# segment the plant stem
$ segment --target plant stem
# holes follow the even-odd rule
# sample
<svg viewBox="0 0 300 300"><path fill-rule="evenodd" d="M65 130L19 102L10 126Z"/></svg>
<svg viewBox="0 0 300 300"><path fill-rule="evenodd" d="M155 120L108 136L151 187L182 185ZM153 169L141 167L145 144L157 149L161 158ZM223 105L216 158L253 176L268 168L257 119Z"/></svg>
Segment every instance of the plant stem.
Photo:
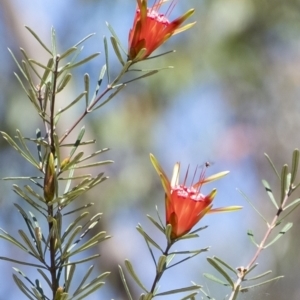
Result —
<svg viewBox="0 0 300 300"><path fill-rule="evenodd" d="M240 288L241 283L245 280L245 277L247 273L246 271L250 269L254 264L257 259L264 248L267 240L270 235L272 231L276 226L279 216L282 212L288 199L291 194L294 188L290 187L288 192L285 196L272 221L271 224L268 224L268 229L260 244L259 245L257 250L253 257L246 267L242 269L245 269L238 274L238 278L234 284L234 287L232 291L228 300L233 300L236 293L236 290Z"/></svg>
<svg viewBox="0 0 300 300"><path fill-rule="evenodd" d="M156 269L156 275L153 282L150 292L152 294L154 293L156 286L161 278L163 274L166 269L166 265L165 265L162 271L158 271L158 269ZM174 243L168 243L166 249L162 254L166 256L167 258L168 254L168 253L170 249L173 244Z"/></svg>

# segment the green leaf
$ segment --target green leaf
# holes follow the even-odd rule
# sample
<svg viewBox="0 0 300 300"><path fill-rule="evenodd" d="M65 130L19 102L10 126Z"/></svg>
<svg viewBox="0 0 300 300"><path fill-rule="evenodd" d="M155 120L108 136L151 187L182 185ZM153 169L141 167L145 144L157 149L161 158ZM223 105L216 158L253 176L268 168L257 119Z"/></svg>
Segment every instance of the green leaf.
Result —
<svg viewBox="0 0 300 300"><path fill-rule="evenodd" d="M28 155L28 153L20 148L16 143L9 135L4 132L0 131L0 132L5 140L22 156L29 162L33 165L39 169L39 167L38 163L34 160L32 159L31 155Z"/></svg>
<svg viewBox="0 0 300 300"><path fill-rule="evenodd" d="M73 278L74 272L75 274L76 264L73 263L71 264L66 268L65 269L65 276L64 287L64 291L68 293L70 288L71 283Z"/></svg>
<svg viewBox="0 0 300 300"><path fill-rule="evenodd" d="M222 280L218 278L213 275L208 273L205 273L202 275L210 280L222 285L226 286L230 286L231 285Z"/></svg>
<svg viewBox="0 0 300 300"><path fill-rule="evenodd" d="M299 206L300 198L297 199L293 201L289 204L282 209L285 210L286 210L291 207L298 204Z"/></svg>
<svg viewBox="0 0 300 300"><path fill-rule="evenodd" d="M132 265L129 260L126 259L125 261L125 265L128 271L132 277L141 288L147 293L149 292L147 290L138 277L135 272Z"/></svg>
<svg viewBox="0 0 300 300"><path fill-rule="evenodd" d="M66 69L71 69L79 66L86 63L87 62L98 56L101 53L97 52L99 53L95 53L78 62L70 65L69 66L68 65Z"/></svg>
<svg viewBox="0 0 300 300"><path fill-rule="evenodd" d="M89 74L87 73L85 73L84 76L84 81L85 93L85 97L86 107L88 107L89 100L89 96L90 82Z"/></svg>
<svg viewBox="0 0 300 300"><path fill-rule="evenodd" d="M225 262L219 258L215 256L213 256L213 259L217 261L217 262L221 264L231 271L236 275L236 270Z"/></svg>
<svg viewBox="0 0 300 300"><path fill-rule="evenodd" d="M139 232L145 239L146 240L158 249L163 253L163 251L159 245L145 232L140 224L138 224L138 226L136 228Z"/></svg>
<svg viewBox="0 0 300 300"><path fill-rule="evenodd" d="M293 152L292 160L291 175L291 183L294 184L295 178L296 180L299 164L299 160L300 154L299 149L296 148Z"/></svg>
<svg viewBox="0 0 300 300"><path fill-rule="evenodd" d="M124 82L123 84L125 85L131 82L144 78L148 77L157 73L158 73L158 70L154 70L152 71L151 71L147 73L140 76L134 78L130 80Z"/></svg>
<svg viewBox="0 0 300 300"><path fill-rule="evenodd" d="M52 53L53 57L56 57L57 55L57 50L56 35L54 27L51 27L51 37Z"/></svg>
<svg viewBox="0 0 300 300"><path fill-rule="evenodd" d="M105 105L107 103L119 93L126 85L122 84L121 85L117 87L115 91L109 95L107 99L105 100L99 105L91 110L92 111L94 111Z"/></svg>
<svg viewBox="0 0 300 300"><path fill-rule="evenodd" d="M248 230L247 233L247 234L250 239L252 243L258 247L260 246L255 242L254 238L254 234L253 234L252 230Z"/></svg>
<svg viewBox="0 0 300 300"><path fill-rule="evenodd" d="M70 73L66 73L61 79L57 86L56 93L58 93L62 91L66 86L68 84L72 77L72 74Z"/></svg>
<svg viewBox="0 0 300 300"><path fill-rule="evenodd" d="M80 95L75 98L75 100L74 100L68 105L62 109L61 109L57 112L56 116L59 115L64 112L70 108L79 101L82 97L86 95L86 92L82 92Z"/></svg>
<svg viewBox="0 0 300 300"><path fill-rule="evenodd" d="M156 294L155 296L160 296L173 294L178 293L190 291L198 290L202 287L199 285L192 285L194 286L190 286L182 288L171 290L169 291Z"/></svg>
<svg viewBox="0 0 300 300"><path fill-rule="evenodd" d="M250 278L246 278L247 281L256 280L265 276L273 272L270 270L268 271L263 273Z"/></svg>
<svg viewBox="0 0 300 300"><path fill-rule="evenodd" d="M275 166L269 156L265 153L264 154L271 166L273 170L277 176L280 181L281 178Z"/></svg>
<svg viewBox="0 0 300 300"><path fill-rule="evenodd" d="M88 35L81 40L72 47L76 48L77 47L85 41L91 37L95 35L95 33L92 33Z"/></svg>
<svg viewBox="0 0 300 300"><path fill-rule="evenodd" d="M210 258L208 256L207 260L219 273L223 276L232 288L234 288L234 283L230 277L226 272L215 260L216 259Z"/></svg>
<svg viewBox="0 0 300 300"><path fill-rule="evenodd" d="M164 228L149 215L147 215L148 219L163 233L165 233L165 228Z"/></svg>
<svg viewBox="0 0 300 300"><path fill-rule="evenodd" d="M157 265L157 271L158 273L162 273L166 268L166 266L167 256L165 255L161 255L159 258Z"/></svg>
<svg viewBox="0 0 300 300"><path fill-rule="evenodd" d="M125 65L125 63L122 57L121 53L119 49L118 44L116 40L112 35L110 39L111 41L111 43L113 47L115 53L118 59L123 66Z"/></svg>
<svg viewBox="0 0 300 300"><path fill-rule="evenodd" d="M124 273L120 265L118 265L118 267L121 279L122 282L124 287L129 300L133 300L133 297L132 297L128 286L126 281Z"/></svg>
<svg viewBox="0 0 300 300"><path fill-rule="evenodd" d="M109 61L109 56L108 45L106 36L104 36L104 41L103 39L104 44L105 58L106 67L107 71L107 81L109 84L110 80L110 76Z"/></svg>
<svg viewBox="0 0 300 300"><path fill-rule="evenodd" d="M250 286L241 288L240 290L241 292L245 292L252 288L253 288L266 284L279 279L285 277L283 276L278 276L276 277L271 279L263 282L261 282L257 284Z"/></svg>
<svg viewBox="0 0 300 300"><path fill-rule="evenodd" d="M275 199L272 191L267 181L266 180L262 180L262 182L269 197L274 205L277 209L279 208Z"/></svg>
<svg viewBox="0 0 300 300"><path fill-rule="evenodd" d="M14 274L13 273L13 278L15 282L18 287L22 292L24 294L25 294L28 299L33 300L37 299L34 294L35 293L32 293L26 285ZM31 297L34 296L35 298Z"/></svg>
<svg viewBox="0 0 300 300"><path fill-rule="evenodd" d="M109 150L111 149L107 148L103 148L103 149L95 151L95 152L79 160L78 163L80 163L89 159L96 156Z"/></svg>
<svg viewBox="0 0 300 300"><path fill-rule="evenodd" d="M77 47L74 46L72 47L67 50L62 54L60 56L60 60L61 60L68 56L77 50Z"/></svg>
<svg viewBox="0 0 300 300"><path fill-rule="evenodd" d="M287 164L285 164L282 169L281 176L281 203L283 202L287 194L288 185L287 184L288 168Z"/></svg>
<svg viewBox="0 0 300 300"><path fill-rule="evenodd" d="M27 26L24 27L34 36L34 37L47 52L51 55L52 55L52 53L41 40L38 36L32 29Z"/></svg>
<svg viewBox="0 0 300 300"><path fill-rule="evenodd" d="M209 249L208 247L203 249L197 250L187 251L193 255L191 255L171 265L166 268L169 269L181 263L194 257L203 252L209 251L208 250ZM175 253L171 253L171 255L174 254L183 254L179 252L180 253L173 252ZM185 251L180 251L183 252Z"/></svg>
<svg viewBox="0 0 300 300"><path fill-rule="evenodd" d="M268 223L268 221L264 217L252 203L250 200L241 190L237 189L237 190L245 199L256 212L264 221L267 225Z"/></svg>
<svg viewBox="0 0 300 300"><path fill-rule="evenodd" d="M41 79L41 77L30 61L28 56L26 52L23 48L20 48L20 50L24 57L25 57L26 63L28 63L32 70L39 79ZM35 86L32 81L31 76L28 76L29 79L30 77L30 84L32 87L36 87ZM26 70L26 73L30 74L28 70ZM26 67L27 69L27 66Z"/></svg>
<svg viewBox="0 0 300 300"><path fill-rule="evenodd" d="M293 224L293 223L287 223L281 230L278 234L271 242L264 246L264 250L265 249L274 243L280 238L291 228L292 228Z"/></svg>
<svg viewBox="0 0 300 300"><path fill-rule="evenodd" d="M121 43L120 40L119 40L117 35L111 25L107 22L106 23L106 24L110 32L118 44L120 48L124 53L124 54L128 55L127 54L124 48L123 48Z"/></svg>
<svg viewBox="0 0 300 300"><path fill-rule="evenodd" d="M9 47L8 50L16 64L19 69L26 80L28 80L28 79L23 69L20 65L18 61L11 50L10 49ZM18 74L14 73L16 75L20 82L21 82L21 81L17 75ZM23 87L23 84L22 85Z"/></svg>
<svg viewBox="0 0 300 300"><path fill-rule="evenodd" d="M83 137L85 133L85 127L83 126L80 130L80 131L76 140L75 143L74 143L69 156L71 157L69 158L71 158L77 149L80 144Z"/></svg>

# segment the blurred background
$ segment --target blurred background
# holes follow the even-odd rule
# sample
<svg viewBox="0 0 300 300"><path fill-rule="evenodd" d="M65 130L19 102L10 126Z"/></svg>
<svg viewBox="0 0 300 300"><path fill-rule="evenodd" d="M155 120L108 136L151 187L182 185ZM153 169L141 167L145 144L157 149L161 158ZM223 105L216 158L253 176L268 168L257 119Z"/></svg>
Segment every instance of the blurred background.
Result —
<svg viewBox="0 0 300 300"><path fill-rule="evenodd" d="M75 131L86 126L86 139L96 138L98 143L87 149L87 153L106 147L111 148L100 158L115 160L114 164L99 168L98 172L104 171L110 178L78 200L74 204L96 202L92 212L104 212L98 230L105 230L114 237L93 250L102 254L96 262L95 275L108 270L112 271L104 287L86 299L127 299L119 277L117 266L129 258L146 287L151 286L155 270L142 236L134 229L139 222L157 242L164 245L163 237L147 218L145 214L156 215L155 205L164 218L164 196L160 181L149 160L149 152L154 153L169 176L176 161L181 161L183 172L189 165L193 168L208 161L213 164L207 171L207 175L230 169L230 175L203 188L206 194L215 187L219 190L213 206L242 205L244 210L235 213L210 215L201 220L200 226L209 225L199 238L175 245L176 249L197 249L211 246L210 250L165 273L160 283L162 291L190 285L191 281L198 283L213 297L223 300L229 291L203 278L203 273L216 273L206 261L207 256L219 256L235 268L247 265L257 249L247 237L247 229L252 229L258 243L266 231L266 225L243 198L237 189L242 190L270 222L276 212L262 186L261 179L268 180L278 198L280 189L279 183L264 155L266 151L280 171L283 162L290 165L293 148L299 147L300 117L300 1L223 0L179 1L169 19L175 18L192 7L197 10L190 20L198 22L192 29L173 37L154 54L176 49L176 52L140 65L148 68L175 66L173 70L163 70L154 76L132 83L108 104L82 121ZM21 59L20 47L25 48L29 56L45 64L49 57L23 25L31 27L47 45L51 45L50 30L52 25L56 30L59 53L63 52L90 33L97 34L84 43L83 57L101 51L101 56L74 71L72 82L59 98L58 106L63 107L83 91L83 73L90 73L92 95L101 68L104 63L103 35L110 36L105 21L109 21L126 49L128 32L132 25L136 4L135 0L73 0L31 1L13 0L0 2L0 130L14 136L15 129L19 128L25 136L34 137L36 128L44 127L13 74L19 72L7 49L11 48L17 59ZM285 275L282 279L244 293L239 299L300 299L299 277L300 221L297 211L288 218L295 225L278 243L264 251L258 261L257 274L272 269L272 276ZM12 182L0 181L0 227L16 237L18 228L26 229L22 219L12 203L24 203L11 190ZM13 150L4 139L0 139L0 177L35 175L33 168ZM15 287L11 275L12 263L0 261L0 299L24 299L23 294ZM83 109L80 104L60 121L58 130L61 134L72 125ZM4 241L0 239L0 255L28 259ZM118 74L121 65L110 47L111 74ZM41 277L30 268L17 266L33 279ZM142 292L129 280L134 299ZM90 264L79 266L77 282ZM180 299L179 295L161 297L165 299ZM22 187L25 182L16 182Z"/></svg>

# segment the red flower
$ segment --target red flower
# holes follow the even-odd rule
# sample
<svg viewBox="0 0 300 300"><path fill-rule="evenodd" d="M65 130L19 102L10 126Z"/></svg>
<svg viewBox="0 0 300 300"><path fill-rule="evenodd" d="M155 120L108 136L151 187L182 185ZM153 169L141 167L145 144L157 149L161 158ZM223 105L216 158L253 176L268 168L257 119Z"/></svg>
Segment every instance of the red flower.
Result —
<svg viewBox="0 0 300 300"><path fill-rule="evenodd" d="M194 9L191 9L181 16L171 22L168 20L168 16L176 4L174 0L171 3L166 13L167 14L160 13L159 10L163 3L169 0L156 0L151 8L147 8L147 0L137 0L138 7L137 7L135 16L133 26L129 33L129 41L128 60L133 60L138 61L146 58L156 49L173 35L188 29L196 23L191 23L180 28L182 23L194 13Z"/></svg>
<svg viewBox="0 0 300 300"><path fill-rule="evenodd" d="M151 161L160 178L165 191L166 221L166 225L171 224L172 226L171 239L174 240L188 233L199 221L206 213L234 211L242 208L239 206L231 206L220 208L212 209L212 202L218 190L213 189L209 195L204 195L199 192L203 184L216 180L228 174L228 171L221 172L206 178L204 176L204 172L202 173L198 182L188 187L183 184L178 184L179 179L180 163L176 163L174 167L172 178L170 182L163 170L154 156L150 154Z"/></svg>

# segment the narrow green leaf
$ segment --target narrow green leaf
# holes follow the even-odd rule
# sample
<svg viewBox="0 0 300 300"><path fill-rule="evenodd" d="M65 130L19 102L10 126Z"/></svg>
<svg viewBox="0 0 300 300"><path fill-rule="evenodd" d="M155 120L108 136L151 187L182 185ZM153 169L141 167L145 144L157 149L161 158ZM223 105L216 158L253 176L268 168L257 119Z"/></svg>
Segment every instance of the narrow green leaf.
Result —
<svg viewBox="0 0 300 300"><path fill-rule="evenodd" d="M225 286L229 286L231 285L222 280L218 278L213 275L208 273L205 273L202 275L210 280Z"/></svg>
<svg viewBox="0 0 300 300"><path fill-rule="evenodd" d="M104 160L106 161L102 161L88 164L82 165L77 165L73 168L77 169L80 169L94 167L98 166L103 165L109 164L115 162L112 160Z"/></svg>
<svg viewBox="0 0 300 300"><path fill-rule="evenodd" d="M276 277L271 279L263 282L261 282L251 286L241 288L240 290L241 292L245 292L252 288L253 288L266 284L279 279L285 277L283 276L278 276Z"/></svg>
<svg viewBox="0 0 300 300"><path fill-rule="evenodd" d="M56 35L54 27L51 27L51 39L52 49L52 53L53 57L56 57L57 55L57 48Z"/></svg>
<svg viewBox="0 0 300 300"><path fill-rule="evenodd" d="M121 53L119 49L118 44L116 40L112 35L110 39L111 41L111 43L113 47L115 53L118 59L123 66L125 65L125 63L122 57Z"/></svg>
<svg viewBox="0 0 300 300"><path fill-rule="evenodd" d="M195 297L199 292L196 292L192 293L180 299L183 300L196 300Z"/></svg>
<svg viewBox="0 0 300 300"><path fill-rule="evenodd" d="M95 35L95 33L92 33L88 35L81 40L72 47L77 47L85 41L91 37Z"/></svg>
<svg viewBox="0 0 300 300"><path fill-rule="evenodd" d="M76 266L76 264L72 263L66 268L65 269L65 278L64 287L64 291L68 293L70 288L71 283L75 272Z"/></svg>
<svg viewBox="0 0 300 300"><path fill-rule="evenodd" d="M33 298L32 296L35 296L26 286L15 274L13 274L13 278L16 284L20 290L21 290L23 294L25 294L27 298L31 300L35 300L36 298L37 297Z"/></svg>
<svg viewBox="0 0 300 300"><path fill-rule="evenodd" d="M41 274L43 278L46 282L51 289L52 287L52 285L50 280L44 272L44 271L38 268L37 271Z"/></svg>
<svg viewBox="0 0 300 300"><path fill-rule="evenodd" d="M165 229L165 233L168 243L169 244L173 243L172 242L171 237L172 230L172 226L171 224L167 224Z"/></svg>
<svg viewBox="0 0 300 300"><path fill-rule="evenodd" d="M237 189L237 190L245 199L256 212L264 221L267 225L268 223L268 221L264 217L252 203L250 200L241 190Z"/></svg>
<svg viewBox="0 0 300 300"><path fill-rule="evenodd" d="M48 269L45 266L32 263L27 262L25 261L21 261L14 259L6 257L4 257L0 256L0 260L4 260L15 263L19 264L24 265L30 266L35 268L39 268ZM26 252L28 252L27 250Z"/></svg>
<svg viewBox="0 0 300 300"><path fill-rule="evenodd" d="M87 73L85 73L84 76L84 83L85 97L86 107L88 107L89 100L89 96L90 82L89 74Z"/></svg>
<svg viewBox="0 0 300 300"><path fill-rule="evenodd" d="M28 63L32 70L39 79L41 80L41 77L37 71L34 67L33 65L29 60L29 58L26 52L23 48L20 48L20 50L24 57L25 57L26 63ZM34 87L34 84L31 85ZM29 77L31 77L30 75Z"/></svg>
<svg viewBox="0 0 300 300"><path fill-rule="evenodd" d="M68 56L77 50L77 47L74 46L72 47L67 50L62 54L60 56L60 60L61 60Z"/></svg>
<svg viewBox="0 0 300 300"><path fill-rule="evenodd" d="M213 259L208 257L207 260L219 273L223 276L232 288L234 288L234 283L230 277L222 267Z"/></svg>
<svg viewBox="0 0 300 300"><path fill-rule="evenodd" d="M293 152L292 160L291 173L291 183L294 184L295 178L296 180L299 164L299 160L300 154L299 149L296 148Z"/></svg>
<svg viewBox="0 0 300 300"><path fill-rule="evenodd" d="M93 54L78 62L70 65L65 69L71 69L79 66L86 63L87 62L98 56L100 54L99 52L94 54Z"/></svg>
<svg viewBox="0 0 300 300"><path fill-rule="evenodd" d="M127 54L124 48L123 48L121 43L116 33L112 27L107 21L106 24L110 32L118 44L120 48L124 53L124 54L128 55Z"/></svg>
<svg viewBox="0 0 300 300"><path fill-rule="evenodd" d="M144 78L148 77L157 73L158 73L158 70L154 70L152 71L151 71L147 73L140 76L134 78L130 80L124 82L123 84L125 85L131 82Z"/></svg>
<svg viewBox="0 0 300 300"><path fill-rule="evenodd" d="M47 67L49 66L46 66L39 62L33 59L29 59L29 63L30 62L37 65L42 68L49 71L50 72L53 70L50 68Z"/></svg>
<svg viewBox="0 0 300 300"><path fill-rule="evenodd" d="M221 264L231 271L236 275L236 270L232 267L219 258L215 256L213 256L213 259L217 261L217 262Z"/></svg>
<svg viewBox="0 0 300 300"><path fill-rule="evenodd" d="M268 271L263 273L250 278L246 278L247 281L256 280L265 276L273 272L270 270Z"/></svg>
<svg viewBox="0 0 300 300"><path fill-rule="evenodd" d="M80 144L83 137L85 133L85 128L84 126L81 128L76 141L75 142L72 146L73 146L70 153L70 158L72 157L75 152L77 148Z"/></svg>
<svg viewBox="0 0 300 300"><path fill-rule="evenodd" d="M141 288L147 293L149 292L147 290L138 277L135 272L132 265L129 260L126 259L125 261L125 265L128 271L132 277Z"/></svg>
<svg viewBox="0 0 300 300"><path fill-rule="evenodd" d="M74 100L68 105L62 109L61 109L57 112L56 116L64 112L70 108L75 104L85 95L86 95L86 92L82 92L80 95L75 98L75 100Z"/></svg>
<svg viewBox="0 0 300 300"><path fill-rule="evenodd" d="M105 58L106 67L107 71L107 82L110 83L110 76L109 61L109 56L108 45L106 36L105 35L103 40L104 44Z"/></svg>
<svg viewBox="0 0 300 300"><path fill-rule="evenodd" d="M56 93L58 93L62 91L66 86L68 84L72 77L72 74L70 73L68 73L64 75L61 80L58 84L57 86Z"/></svg>
<svg viewBox="0 0 300 300"><path fill-rule="evenodd" d="M277 176L280 181L281 178L275 166L272 161L268 155L269 154L264 153L264 154L271 166L273 170Z"/></svg>
<svg viewBox="0 0 300 300"><path fill-rule="evenodd" d="M20 65L18 61L11 50L10 49L9 47L8 50L16 64L19 69L26 80L28 80L28 79L23 69ZM15 74L16 76L16 73Z"/></svg>
<svg viewBox="0 0 300 300"><path fill-rule="evenodd" d="M40 39L36 33L30 28L27 26L24 27L35 37L35 38L46 51L51 55L52 55L52 53Z"/></svg>
<svg viewBox="0 0 300 300"><path fill-rule="evenodd" d="M126 281L124 273L120 265L118 265L118 267L121 279L122 282L124 287L129 300L133 300L133 297L132 297L128 286Z"/></svg>
<svg viewBox="0 0 300 300"><path fill-rule="evenodd" d="M274 205L277 209L279 208L275 199L272 191L267 181L266 180L262 180L262 182L269 197Z"/></svg>
<svg viewBox="0 0 300 300"><path fill-rule="evenodd" d="M265 249L274 243L286 233L293 225L293 223L287 223L281 230L278 234L271 242L264 246L264 250Z"/></svg>
<svg viewBox="0 0 300 300"><path fill-rule="evenodd" d="M39 168L39 167L36 161L32 161L31 157L23 150L22 150L10 136L4 132L0 131L0 132L5 140L20 154L29 162L34 165L34 166Z"/></svg>
<svg viewBox="0 0 300 300"><path fill-rule="evenodd" d="M208 251L209 248L203 248L205 249L191 251L192 254L193 252L193 254L173 264L167 267L167 269L169 269L175 266L192 258L200 254L200 253ZM176 254L175 252L172 254Z"/></svg>
<svg viewBox="0 0 300 300"><path fill-rule="evenodd" d="M148 219L163 233L165 233L165 228L164 228L149 215L147 215Z"/></svg>
<svg viewBox="0 0 300 300"><path fill-rule="evenodd" d="M163 253L163 251L159 245L145 232L140 224L138 224L138 226L136 228L143 237L150 243L158 249Z"/></svg>
<svg viewBox="0 0 300 300"><path fill-rule="evenodd" d="M299 204L300 200L300 198L297 199L293 201L289 204L282 209L285 210L286 210L291 207L297 204Z"/></svg>
<svg viewBox="0 0 300 300"><path fill-rule="evenodd" d="M92 111L94 111L105 105L107 103L119 93L126 85L122 84L118 87L117 87L115 91L108 96L108 98L99 105L91 110Z"/></svg>
<svg viewBox="0 0 300 300"><path fill-rule="evenodd" d="M202 287L199 285L195 285L187 287L171 290L169 291L156 294L155 296L159 296L168 295L172 294L185 292L190 291L198 290Z"/></svg>
<svg viewBox="0 0 300 300"><path fill-rule="evenodd" d="M111 149L108 148L103 148L103 149L95 151L95 152L81 159L80 159L78 163L80 163L91 158L96 156L109 150Z"/></svg>
<svg viewBox="0 0 300 300"><path fill-rule="evenodd" d="M159 258L157 265L157 271L158 273L162 273L165 270L166 266L167 256L163 255L162 254Z"/></svg>
<svg viewBox="0 0 300 300"><path fill-rule="evenodd" d="M20 130L16 129L17 135L20 142L23 147L24 151L28 157L29 157L31 162L38 168L39 168L39 164L38 163L33 156L27 146L24 140L24 138L21 133Z"/></svg>
<svg viewBox="0 0 300 300"><path fill-rule="evenodd" d="M248 230L247 233L247 234L250 239L252 243L258 247L260 246L255 242L254 238L254 234L253 234L252 230Z"/></svg>
<svg viewBox="0 0 300 300"><path fill-rule="evenodd" d="M282 169L281 176L281 204L286 196L288 187L287 184L288 167L287 164L285 164Z"/></svg>

